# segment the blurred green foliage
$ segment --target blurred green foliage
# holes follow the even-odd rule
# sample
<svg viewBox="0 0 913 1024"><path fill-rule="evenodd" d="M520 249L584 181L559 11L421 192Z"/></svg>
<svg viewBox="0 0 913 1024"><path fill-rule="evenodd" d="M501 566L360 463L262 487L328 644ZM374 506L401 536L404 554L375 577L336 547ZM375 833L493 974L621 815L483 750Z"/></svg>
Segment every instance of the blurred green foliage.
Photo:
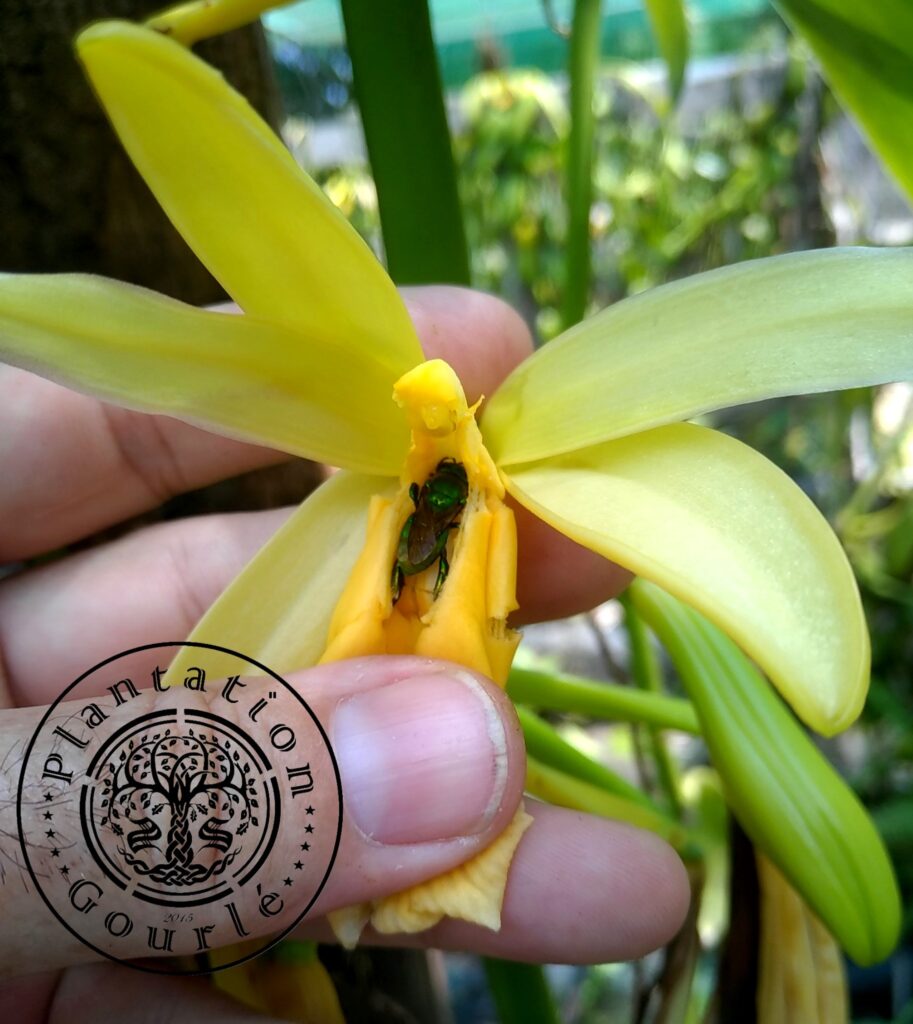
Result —
<svg viewBox="0 0 913 1024"><path fill-rule="evenodd" d="M786 75L775 102L732 107L707 114L696 133L686 134L658 116L649 93L620 77L602 80L595 102L597 115L594 199L590 219L594 275L589 307L593 310L677 276L787 250L796 203L794 166L798 143L795 84ZM468 83L459 97L460 123L453 137L475 285L503 295L524 313L545 340L558 332L566 214L562 188L568 119L566 98L558 83L537 71L487 72ZM369 175L364 168L350 167L324 171L321 182L361 233L379 247L379 228Z"/></svg>

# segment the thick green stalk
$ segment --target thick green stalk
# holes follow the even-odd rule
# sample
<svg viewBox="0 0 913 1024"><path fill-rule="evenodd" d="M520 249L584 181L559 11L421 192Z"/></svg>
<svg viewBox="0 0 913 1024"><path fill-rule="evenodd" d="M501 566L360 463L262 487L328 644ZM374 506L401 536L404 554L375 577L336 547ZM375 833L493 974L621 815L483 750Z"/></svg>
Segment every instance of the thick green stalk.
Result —
<svg viewBox="0 0 913 1024"><path fill-rule="evenodd" d="M548 766L648 807L654 807L650 798L639 789L621 776L586 756L564 740L552 727L527 708L517 706L517 711L523 731L528 754Z"/></svg>
<svg viewBox="0 0 913 1024"><path fill-rule="evenodd" d="M483 957L486 976L501 1024L559 1024L560 1018L541 966Z"/></svg>
<svg viewBox="0 0 913 1024"><path fill-rule="evenodd" d="M470 284L469 263L441 82L426 0L341 0L348 46L372 171L376 185L388 270L397 284L445 283Z"/></svg>
<svg viewBox="0 0 913 1024"><path fill-rule="evenodd" d="M644 723L662 729L673 729L697 735L700 731L696 713L689 701L609 683L594 682L564 673L552 673L515 667L511 669L508 683L508 693L515 702L546 710L573 712L605 720Z"/></svg>
<svg viewBox="0 0 913 1024"><path fill-rule="evenodd" d="M630 824L655 833L665 840L684 856L693 857L698 851L694 840L683 825L662 812L605 791L596 786L543 764L532 757L527 757L526 788L528 792L550 803Z"/></svg>
<svg viewBox="0 0 913 1024"><path fill-rule="evenodd" d="M565 254L565 277L562 310L563 325L568 328L583 318L588 297L591 273L591 258L589 224L592 192L592 170L595 117L593 107L593 99L600 46L600 0L575 0L569 55L569 79L571 123L567 149L566 194L568 221Z"/></svg>
<svg viewBox="0 0 913 1024"><path fill-rule="evenodd" d="M640 689L648 693L662 694L662 681L659 663L651 646L646 628L628 599L623 597L622 602L630 646L632 677ZM651 757L656 765L658 780L671 811L677 816L681 815L682 804L678 772L674 761L670 755L661 732L654 726L647 726Z"/></svg>

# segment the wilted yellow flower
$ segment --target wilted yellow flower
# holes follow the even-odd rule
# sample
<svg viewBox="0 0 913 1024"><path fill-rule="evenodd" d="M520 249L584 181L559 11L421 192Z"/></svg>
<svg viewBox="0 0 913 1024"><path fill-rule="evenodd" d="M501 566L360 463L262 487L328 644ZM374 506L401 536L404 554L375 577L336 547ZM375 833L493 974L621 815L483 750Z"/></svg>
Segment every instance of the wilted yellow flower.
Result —
<svg viewBox="0 0 913 1024"><path fill-rule="evenodd" d="M835 940L774 865L762 853L756 855L761 903L761 922L757 1011L758 1024L846 1024L849 1018L849 1004L843 958Z"/></svg>
<svg viewBox="0 0 913 1024"><path fill-rule="evenodd" d="M695 277L619 304L569 331L515 370L489 400L478 423L446 368L427 366L406 309L374 256L243 99L175 40L128 22L104 22L79 37L79 55L123 143L170 218L246 315L203 312L137 288L80 275L0 277L0 354L11 361L117 403L210 425L215 430L344 467L296 512L202 620L192 638L230 644L281 672L305 666L326 658L356 653L353 630L377 650L430 650L502 676L513 642L504 621L513 597L504 539L469 558L475 528L510 534L501 499L505 492L566 535L662 586L709 616L756 660L808 724L828 734L846 726L860 711L867 686L869 640L849 564L828 526L798 487L760 455L721 433L681 421L723 407L773 396L913 377L911 327L912 254L905 251L839 250L781 257ZM372 594L386 609L394 527L409 510L408 485L420 484L444 448L421 449L440 417L456 415L463 438L450 455L466 467L474 496L454 539L452 577L437 599L440 608L465 602L459 628L410 586L402 611L368 612ZM450 390L438 405L407 389L433 379ZM409 424L390 396L397 381L416 447L409 453ZM492 916L470 907L467 918L492 923ZM465 656L471 633L479 658Z"/></svg>

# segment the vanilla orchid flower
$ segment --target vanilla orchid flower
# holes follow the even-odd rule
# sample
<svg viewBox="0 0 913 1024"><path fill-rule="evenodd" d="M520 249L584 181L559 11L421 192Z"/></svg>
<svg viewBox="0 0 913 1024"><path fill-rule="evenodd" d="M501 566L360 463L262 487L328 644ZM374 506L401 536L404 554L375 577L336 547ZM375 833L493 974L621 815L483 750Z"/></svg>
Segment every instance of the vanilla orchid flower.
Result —
<svg viewBox="0 0 913 1024"><path fill-rule="evenodd" d="M777 257L703 274L619 303L565 333L514 370L476 415L449 366L425 360L405 307L375 256L240 95L177 42L153 30L119 21L89 27L78 39L79 56L125 147L173 223L245 315L202 311L135 287L82 275L0 276L0 357L122 406L176 416L229 435L343 467L303 504L204 616L191 638L225 644L283 671L356 654L416 651L461 662L504 682L516 639L505 621L514 604L515 540L505 494L569 537L654 582L705 614L749 653L808 725L828 736L852 723L865 701L869 659L868 633L852 571L831 529L802 491L768 460L729 436L686 421L721 408L783 395L859 386L913 377L913 253L905 250L842 249ZM407 592L396 602L390 584L398 534L412 508L409 491L447 457L467 467L468 500L450 544L451 571L437 598L427 577L407 577ZM521 810L505 837L460 876L404 902L360 909L387 930L426 927L444 912L496 927L507 865L524 826Z"/></svg>

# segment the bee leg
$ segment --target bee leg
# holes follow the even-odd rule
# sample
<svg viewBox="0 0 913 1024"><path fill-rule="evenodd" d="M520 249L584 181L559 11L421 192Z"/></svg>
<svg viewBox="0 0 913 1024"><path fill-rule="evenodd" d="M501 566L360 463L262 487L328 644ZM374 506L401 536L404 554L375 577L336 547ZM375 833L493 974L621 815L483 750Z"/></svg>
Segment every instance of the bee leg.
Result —
<svg viewBox="0 0 913 1024"><path fill-rule="evenodd" d="M443 586L449 572L449 564L446 553L446 549L443 549L440 554L438 571L433 591L433 599L437 599Z"/></svg>
<svg viewBox="0 0 913 1024"><path fill-rule="evenodd" d="M393 595L392 599L394 604L398 601L401 595L404 583L405 576L398 562L394 566L392 574L391 584Z"/></svg>
<svg viewBox="0 0 913 1024"><path fill-rule="evenodd" d="M418 507L420 494L420 489L418 484L414 482L410 484L409 491L409 496L416 508Z"/></svg>

